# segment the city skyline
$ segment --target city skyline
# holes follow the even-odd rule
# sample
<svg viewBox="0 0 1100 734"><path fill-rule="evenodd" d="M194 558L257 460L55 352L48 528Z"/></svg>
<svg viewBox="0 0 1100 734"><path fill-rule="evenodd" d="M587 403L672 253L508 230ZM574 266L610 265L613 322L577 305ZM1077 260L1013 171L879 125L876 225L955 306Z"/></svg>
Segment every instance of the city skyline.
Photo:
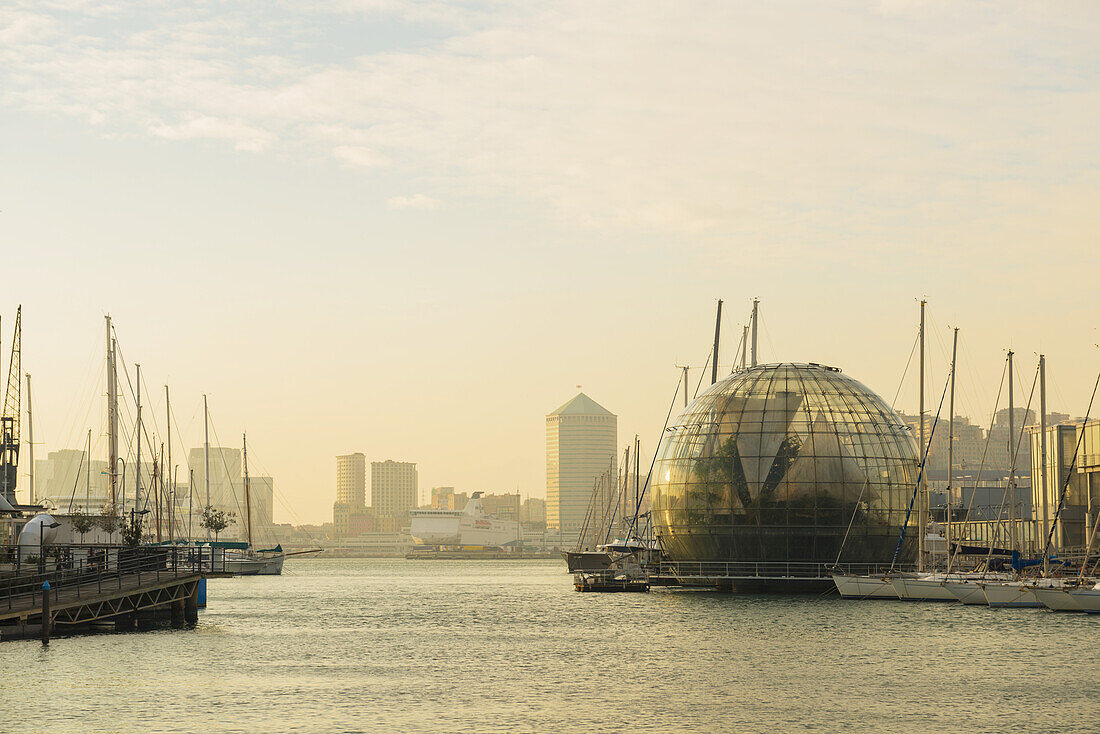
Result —
<svg viewBox="0 0 1100 734"><path fill-rule="evenodd" d="M892 401L915 339L918 299L929 299L930 393L943 388L951 326L961 327L958 411L985 425L1006 349L1015 349L1021 382L1028 381L1037 351L1047 354L1050 409L1081 415L1095 374L1100 336L1088 299L1099 267L1100 142L1092 124L1100 110L1100 13L1094 4L792 4L781 7L702 3L681 14L655 3L638 3L628 16L587 3L533 6L408 3L222 7L125 6L93 0L75 5L19 2L0 11L0 129L10 141L0 171L0 238L5 254L0 353L6 362L15 307L24 304L24 366L35 378L36 438L47 448L79 448L88 427L101 433L94 378L102 369L102 315L113 314L127 365L141 361L154 416L158 390L168 381L186 443L202 445L192 417L205 392L224 445L247 428L256 458L304 520L322 521L332 502L331 456L354 451L418 461L424 484L543 492L544 412L581 388L619 415L620 436L639 434L650 456L684 363L694 366L693 385L711 347L715 299L726 299L721 363L729 366L753 296L762 299L761 359L832 364ZM913 367L895 407L917 412Z"/></svg>

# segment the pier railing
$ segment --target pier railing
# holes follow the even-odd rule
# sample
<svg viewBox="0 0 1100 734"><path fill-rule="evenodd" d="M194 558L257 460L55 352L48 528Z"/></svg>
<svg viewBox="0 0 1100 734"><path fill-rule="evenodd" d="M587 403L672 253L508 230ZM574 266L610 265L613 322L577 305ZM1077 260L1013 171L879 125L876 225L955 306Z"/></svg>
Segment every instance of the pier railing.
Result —
<svg viewBox="0 0 1100 734"><path fill-rule="evenodd" d="M42 554L39 549L9 545L0 546L0 610L8 610L37 603L46 581L55 600L59 600L62 594L79 599L126 588L139 588L143 585L197 574L222 573L226 571L225 549L206 546L131 546L74 544L70 545L46 545Z"/></svg>

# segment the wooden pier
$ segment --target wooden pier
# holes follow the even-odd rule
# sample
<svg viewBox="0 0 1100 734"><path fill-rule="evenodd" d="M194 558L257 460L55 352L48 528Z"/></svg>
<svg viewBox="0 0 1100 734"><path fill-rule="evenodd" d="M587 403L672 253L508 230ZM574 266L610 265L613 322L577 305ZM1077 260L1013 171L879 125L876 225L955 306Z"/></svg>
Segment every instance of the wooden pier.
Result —
<svg viewBox="0 0 1100 734"><path fill-rule="evenodd" d="M130 630L149 623L166 622L178 625L192 624L197 622L200 580L224 575L224 549L181 546L142 546L136 547L71 545L46 547L46 558L40 562L36 555L28 562L27 551L14 546L0 547L0 557L8 561L0 565L0 640L33 636L48 640L52 632L68 633L110 625L116 630Z"/></svg>

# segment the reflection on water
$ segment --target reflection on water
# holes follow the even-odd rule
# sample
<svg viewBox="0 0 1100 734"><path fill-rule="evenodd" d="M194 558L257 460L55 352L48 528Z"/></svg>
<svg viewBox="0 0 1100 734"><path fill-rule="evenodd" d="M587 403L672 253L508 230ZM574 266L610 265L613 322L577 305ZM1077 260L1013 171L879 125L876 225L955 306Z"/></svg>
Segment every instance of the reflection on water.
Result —
<svg viewBox="0 0 1100 734"><path fill-rule="evenodd" d="M0 644L5 680L0 697L0 730L68 732L573 731L914 731L1096 730L1100 690L1094 653L1100 618L1044 612L896 602L847 602L834 598L734 596L707 592L656 590L648 594L577 594L559 562L442 562L362 559L290 560L284 576L213 580L198 629L56 638L45 651L36 640Z"/></svg>

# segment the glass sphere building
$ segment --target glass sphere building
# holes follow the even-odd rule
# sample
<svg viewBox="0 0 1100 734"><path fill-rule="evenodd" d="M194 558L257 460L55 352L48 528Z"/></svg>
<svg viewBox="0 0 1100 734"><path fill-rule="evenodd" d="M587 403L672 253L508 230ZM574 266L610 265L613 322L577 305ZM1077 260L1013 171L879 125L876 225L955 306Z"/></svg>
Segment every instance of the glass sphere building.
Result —
<svg viewBox="0 0 1100 734"><path fill-rule="evenodd" d="M917 445L911 431L880 396L836 368L815 364L766 364L736 372L698 396L666 430L653 474L653 523L662 547L674 561L743 561L817 565L835 563L843 545L843 563L889 563L898 542L917 477Z"/></svg>

